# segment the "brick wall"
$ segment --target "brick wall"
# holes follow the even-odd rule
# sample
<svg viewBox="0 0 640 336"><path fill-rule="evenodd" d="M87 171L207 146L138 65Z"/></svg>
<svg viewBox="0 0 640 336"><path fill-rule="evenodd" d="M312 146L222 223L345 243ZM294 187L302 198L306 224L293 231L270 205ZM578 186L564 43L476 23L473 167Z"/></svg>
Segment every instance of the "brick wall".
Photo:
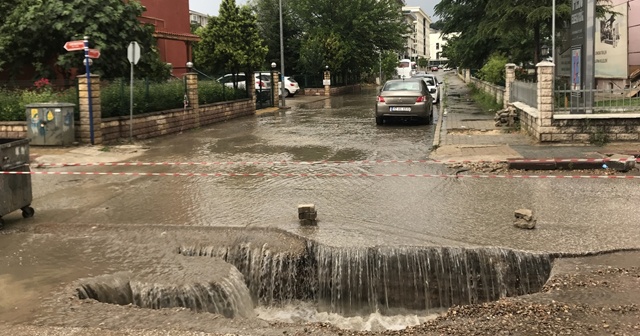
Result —
<svg viewBox="0 0 640 336"><path fill-rule="evenodd" d="M179 132L236 118L255 114L255 107L250 98L235 101L201 105L197 108L179 109L155 112L134 116L133 121L133 136L137 139L145 139ZM129 139L129 117L103 118L101 124L102 142L114 142L121 138ZM27 138L27 122L0 122L0 138ZM79 122L76 120L76 139L79 134Z"/></svg>
<svg viewBox="0 0 640 336"><path fill-rule="evenodd" d="M237 101L201 105L196 108L178 109L149 113L144 115L134 116L133 123L133 137L137 139L145 139L179 132L236 118L255 114L255 107L252 103L251 99L242 99ZM104 142L112 142L122 138L129 138L129 117L116 117L102 120L102 132Z"/></svg>
<svg viewBox="0 0 640 336"><path fill-rule="evenodd" d="M26 122L22 121L12 121L10 122L6 121L4 122L0 122L0 138L9 139L18 139L27 137L27 129Z"/></svg>

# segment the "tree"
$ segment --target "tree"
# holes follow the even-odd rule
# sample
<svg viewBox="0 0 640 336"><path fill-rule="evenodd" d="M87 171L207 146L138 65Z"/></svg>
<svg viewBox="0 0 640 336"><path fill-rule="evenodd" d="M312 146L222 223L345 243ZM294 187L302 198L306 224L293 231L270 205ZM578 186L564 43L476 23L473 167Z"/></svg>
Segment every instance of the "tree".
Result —
<svg viewBox="0 0 640 336"><path fill-rule="evenodd" d="M443 25L444 23L441 19L430 24L430 28L434 30L441 31L443 29Z"/></svg>
<svg viewBox="0 0 640 336"><path fill-rule="evenodd" d="M422 68L426 68L429 64L429 60L428 58L420 57L417 62L418 67Z"/></svg>
<svg viewBox="0 0 640 336"><path fill-rule="evenodd" d="M270 63L275 61L278 65L281 61L280 52L280 35L279 0L258 0L253 3L252 7L258 19L258 27L260 35L268 49L264 66L266 68L270 68ZM298 68L298 62L300 58L300 43L303 36L302 25L298 20L298 17L293 10L288 1L282 1L283 31L285 68L285 74L296 73Z"/></svg>
<svg viewBox="0 0 640 336"><path fill-rule="evenodd" d="M140 24L138 18L145 9L138 1L106 0L50 0L46 1L32 0L3 0L0 6L0 15L3 19L0 23L0 70L5 70L14 75L19 74L25 66L34 66L38 77L52 77L57 72L68 78L73 68L82 68L83 52L66 52L63 48L65 41L82 39L85 35L90 37L90 46L101 51L101 58L93 61L92 72L111 78L125 76L129 73L129 63L126 57L126 51L130 41L138 41L143 51L137 75L156 78L168 78L169 68L160 60L152 34L154 27Z"/></svg>
<svg viewBox="0 0 640 336"><path fill-rule="evenodd" d="M210 73L221 74L229 71L234 74L244 71L248 73L258 68L263 64L267 49L259 35L255 16L248 6L237 7L234 0L222 0L219 11L219 16L210 18L206 27L201 30L201 40L197 45L194 52L196 66Z"/></svg>
<svg viewBox="0 0 640 336"><path fill-rule="evenodd" d="M409 27L404 23L399 4L396 0L360 0L346 1L324 0L299 0L291 4L293 11L302 27L299 70L305 73L315 75L327 65L335 72L359 74L377 69L378 59L377 50L386 50L397 51L401 50Z"/></svg>
<svg viewBox="0 0 640 336"><path fill-rule="evenodd" d="M536 63L541 59L540 54L541 46L546 43L550 43L552 12L551 0L442 0L435 8L436 14L441 17L443 33L447 34L455 32L461 33L458 37L450 41L445 52L447 56L456 60L456 64L469 68L480 68L490 56L496 52L504 54L511 62ZM556 17L559 27L568 27L570 22L571 0L557 0ZM606 13L612 14L609 0L597 0L596 12L600 17Z"/></svg>

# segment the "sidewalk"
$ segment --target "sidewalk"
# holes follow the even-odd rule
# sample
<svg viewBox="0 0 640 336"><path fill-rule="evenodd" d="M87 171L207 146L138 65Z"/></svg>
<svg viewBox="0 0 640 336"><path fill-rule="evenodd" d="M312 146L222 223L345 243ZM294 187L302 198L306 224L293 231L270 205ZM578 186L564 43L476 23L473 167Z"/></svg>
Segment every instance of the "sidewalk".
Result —
<svg viewBox="0 0 640 336"><path fill-rule="evenodd" d="M434 142L434 150L429 158L436 160L449 160L453 161L474 160L494 161L512 159L535 159L574 158L578 159L593 158L604 158L612 154L634 155L640 153L640 143L612 143L602 147L588 144L556 144L544 145L535 143L533 139L522 132L510 132L504 128L496 127L493 119L494 115L485 113L479 108L471 98L470 88L453 72L448 72L445 76L447 84L447 91L442 93L447 95L447 107L441 112L439 120L440 131Z"/></svg>

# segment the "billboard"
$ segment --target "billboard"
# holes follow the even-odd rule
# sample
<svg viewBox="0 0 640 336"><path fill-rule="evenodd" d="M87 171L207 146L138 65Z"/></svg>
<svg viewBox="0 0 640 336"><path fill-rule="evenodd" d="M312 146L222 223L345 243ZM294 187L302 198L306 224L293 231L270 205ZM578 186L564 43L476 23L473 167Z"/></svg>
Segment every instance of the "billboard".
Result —
<svg viewBox="0 0 640 336"><path fill-rule="evenodd" d="M613 6L612 10L618 14L613 16L609 14L604 17L600 17L596 18L595 36L595 78L628 78L628 16L627 3L626 2ZM564 42L564 45L559 47L558 53L556 73L561 76L572 77L572 67L573 49L571 43ZM574 43L573 47L577 47L579 44Z"/></svg>
<svg viewBox="0 0 640 336"><path fill-rule="evenodd" d="M627 78L628 74L628 25L627 21L628 7L626 2L612 7L612 11L617 14L607 14L596 19L595 50L595 76L599 78Z"/></svg>

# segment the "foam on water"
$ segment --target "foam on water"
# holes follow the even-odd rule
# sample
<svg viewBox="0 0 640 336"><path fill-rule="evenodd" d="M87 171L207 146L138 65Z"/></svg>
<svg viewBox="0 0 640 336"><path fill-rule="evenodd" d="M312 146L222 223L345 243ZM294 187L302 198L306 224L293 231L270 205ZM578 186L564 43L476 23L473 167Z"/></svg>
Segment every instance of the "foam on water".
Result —
<svg viewBox="0 0 640 336"><path fill-rule="evenodd" d="M328 323L342 329L361 331L370 331L401 330L411 326L415 326L436 318L439 315L435 313L430 314L424 313L413 313L393 315L383 315L378 312L357 316L345 316L335 313L320 311L314 305L304 302L300 302L295 304L288 304L282 307L272 307L260 306L255 309L257 317L265 321L291 323L297 324L312 323Z"/></svg>

